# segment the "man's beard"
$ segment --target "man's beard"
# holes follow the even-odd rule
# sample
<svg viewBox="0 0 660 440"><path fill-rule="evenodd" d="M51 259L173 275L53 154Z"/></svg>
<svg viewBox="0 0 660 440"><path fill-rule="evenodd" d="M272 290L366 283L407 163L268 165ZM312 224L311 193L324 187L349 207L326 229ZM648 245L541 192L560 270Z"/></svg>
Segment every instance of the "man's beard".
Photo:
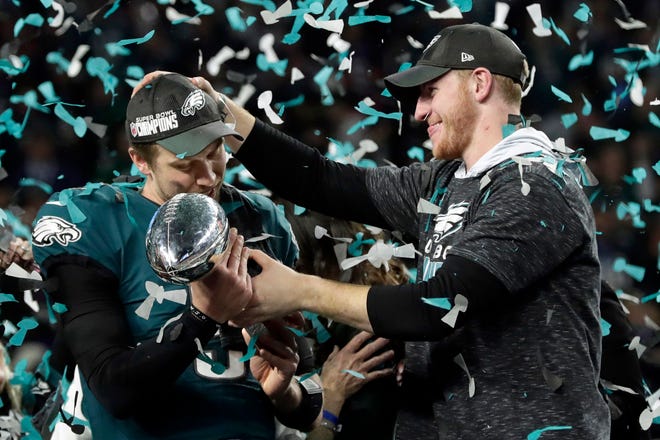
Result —
<svg viewBox="0 0 660 440"><path fill-rule="evenodd" d="M477 123L477 110L476 103L469 98L467 87L467 81L462 82L460 98L455 110L449 117L443 118L442 126L442 132L437 144L433 148L434 158L449 160L460 158L472 141L475 127Z"/></svg>

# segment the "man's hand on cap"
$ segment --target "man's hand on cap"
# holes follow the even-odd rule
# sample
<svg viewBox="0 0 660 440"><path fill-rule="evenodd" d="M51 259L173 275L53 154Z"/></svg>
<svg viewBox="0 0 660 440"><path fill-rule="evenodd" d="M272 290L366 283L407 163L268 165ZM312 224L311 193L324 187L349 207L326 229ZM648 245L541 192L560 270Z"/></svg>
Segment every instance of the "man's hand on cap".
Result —
<svg viewBox="0 0 660 440"><path fill-rule="evenodd" d="M161 71L157 70L159 71L154 71L149 73L145 75L139 83L133 88L131 96L132 97L141 89L156 78L161 75L173 73L168 71Z"/></svg>

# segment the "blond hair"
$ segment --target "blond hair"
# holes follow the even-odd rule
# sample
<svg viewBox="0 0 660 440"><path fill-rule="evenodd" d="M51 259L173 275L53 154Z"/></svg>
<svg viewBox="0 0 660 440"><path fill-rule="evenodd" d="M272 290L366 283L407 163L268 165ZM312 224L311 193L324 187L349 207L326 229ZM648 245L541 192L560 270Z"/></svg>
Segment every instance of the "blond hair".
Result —
<svg viewBox="0 0 660 440"><path fill-rule="evenodd" d="M10 383L11 379L15 376L10 367L10 358L6 349L2 343L0 343L0 393L6 390L6 394L8 395L10 402L10 408L19 414L23 412L21 410L22 398L22 394L20 385L14 385ZM2 403L7 404L7 401Z"/></svg>

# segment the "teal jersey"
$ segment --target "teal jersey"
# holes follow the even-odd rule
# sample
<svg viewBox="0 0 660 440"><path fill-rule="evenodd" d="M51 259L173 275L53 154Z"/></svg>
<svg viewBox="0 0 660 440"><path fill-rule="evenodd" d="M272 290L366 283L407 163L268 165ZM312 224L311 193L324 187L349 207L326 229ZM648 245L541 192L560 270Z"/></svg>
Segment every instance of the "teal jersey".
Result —
<svg viewBox="0 0 660 440"><path fill-rule="evenodd" d="M126 185L89 185L85 188L67 190L54 194L37 215L33 237L35 259L46 271L57 259L78 256L90 258L114 274L120 284L117 293L135 345L158 338L162 328L183 312L190 302L187 286L171 284L159 279L146 259L145 238L150 220L159 207ZM249 371L248 362L239 361L247 350L238 329L222 329L203 347L204 355L199 355L174 382L163 383L163 388L168 390L166 399L159 397L150 402L142 415L121 420L113 417L98 401L83 379L83 411L90 422L94 439L141 439L160 438L211 439L274 439L274 412L270 401ZM230 224L245 237L248 247L260 249L290 266L296 261L298 251L289 225L283 214L268 198L224 185L220 197ZM218 369L216 362L227 368Z"/></svg>

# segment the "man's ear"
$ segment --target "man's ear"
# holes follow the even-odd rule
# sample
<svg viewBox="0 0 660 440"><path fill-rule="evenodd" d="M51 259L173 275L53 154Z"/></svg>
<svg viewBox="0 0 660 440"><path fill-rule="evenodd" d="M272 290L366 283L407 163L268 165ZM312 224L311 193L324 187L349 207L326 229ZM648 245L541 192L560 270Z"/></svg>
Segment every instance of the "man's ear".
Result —
<svg viewBox="0 0 660 440"><path fill-rule="evenodd" d="M139 171L141 173L146 176L150 174L150 166L142 154L134 147L130 146L128 149L129 156Z"/></svg>
<svg viewBox="0 0 660 440"><path fill-rule="evenodd" d="M493 91L494 83L494 79L492 73L488 69L481 67L475 69L472 73L471 78L472 76L475 98L478 102L482 102L490 96Z"/></svg>

